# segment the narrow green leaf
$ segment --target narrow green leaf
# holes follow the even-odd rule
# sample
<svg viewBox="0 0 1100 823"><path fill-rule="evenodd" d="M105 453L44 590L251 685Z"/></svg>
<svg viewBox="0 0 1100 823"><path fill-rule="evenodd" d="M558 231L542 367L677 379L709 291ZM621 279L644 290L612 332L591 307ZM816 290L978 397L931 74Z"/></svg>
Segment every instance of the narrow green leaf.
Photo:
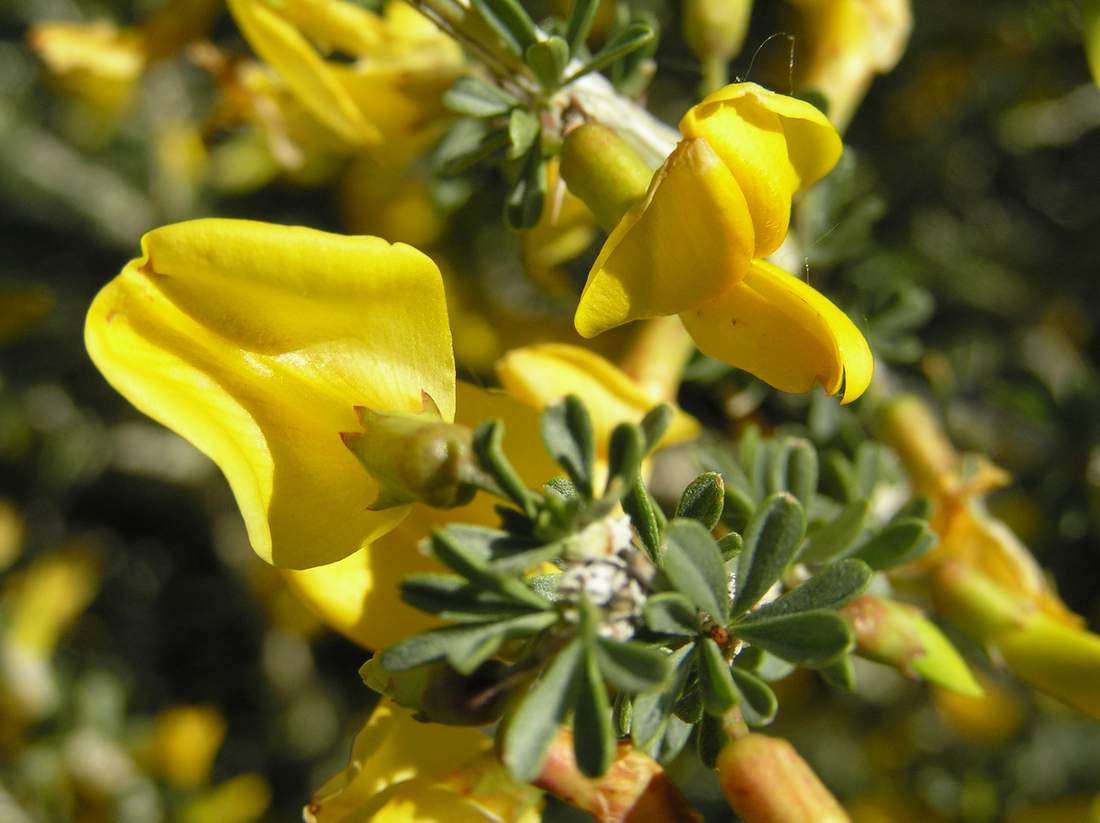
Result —
<svg viewBox="0 0 1100 823"><path fill-rule="evenodd" d="M857 500L848 504L830 521L809 535L804 543L799 555L799 561L807 563L819 563L844 554L860 535L864 529L868 519L870 510L869 503L865 500Z"/></svg>
<svg viewBox="0 0 1100 823"><path fill-rule="evenodd" d="M724 483L720 474L716 472L707 472L696 478L686 487L677 506L675 517L696 520L709 531L715 528L720 521L724 505Z"/></svg>
<svg viewBox="0 0 1100 823"><path fill-rule="evenodd" d="M871 580L872 571L863 561L846 559L831 564L796 588L773 601L763 605L753 612L749 619L757 619L813 610L838 609L862 593Z"/></svg>
<svg viewBox="0 0 1100 823"><path fill-rule="evenodd" d="M637 747L653 756L655 751L659 750L664 735L674 706L679 697L689 670L689 665L693 657L693 644L688 643L671 654L668 661L673 673L666 689L639 694L633 701L631 729L631 738Z"/></svg>
<svg viewBox="0 0 1100 823"><path fill-rule="evenodd" d="M741 712L747 724L751 726L762 726L771 723L778 711L778 699L768 684L751 672L735 666L730 671L740 699Z"/></svg>
<svg viewBox="0 0 1100 823"><path fill-rule="evenodd" d="M519 101L495 85L474 77L467 76L459 79L443 96L443 103L449 110L475 118L485 118L505 115L513 108L518 105Z"/></svg>
<svg viewBox="0 0 1100 823"><path fill-rule="evenodd" d="M763 438L758 427L754 425L747 428L742 434L738 446L738 459L748 483L754 500L761 500L767 496L767 483L768 469L770 462L770 443Z"/></svg>
<svg viewBox="0 0 1100 823"><path fill-rule="evenodd" d="M668 766L680 753L690 738L693 726L683 721L675 715L670 715L664 727L663 733L653 747L646 752L663 766Z"/></svg>
<svg viewBox="0 0 1100 823"><path fill-rule="evenodd" d="M938 539L925 520L911 518L893 522L855 551L852 556L865 562L872 568L878 570L906 564L915 560L933 547Z"/></svg>
<svg viewBox="0 0 1100 823"><path fill-rule="evenodd" d="M580 771L590 777L598 777L605 773L610 765L616 742L608 696L601 674L593 644L585 643L576 699L574 722L574 752Z"/></svg>
<svg viewBox="0 0 1100 823"><path fill-rule="evenodd" d="M841 453L835 450L831 450L825 454L822 469L823 480L827 487L831 488L835 495L843 502L852 502L862 498L855 470L850 461Z"/></svg>
<svg viewBox="0 0 1100 823"><path fill-rule="evenodd" d="M472 5L479 15L500 38L515 56L522 57L526 49L538 40L537 30L534 23L526 12L516 0L472 0Z"/></svg>
<svg viewBox="0 0 1100 823"><path fill-rule="evenodd" d="M724 624L729 616L728 580L723 559L716 543L707 530L694 520L673 520L668 525L665 536L666 546L663 555L663 569L675 588L696 606L712 617L716 622Z"/></svg>
<svg viewBox="0 0 1100 823"><path fill-rule="evenodd" d="M574 53L586 42L599 7L601 0L574 0L567 23L566 32L566 38L570 51Z"/></svg>
<svg viewBox="0 0 1100 823"><path fill-rule="evenodd" d="M727 483L725 489L723 515L723 523L734 532L743 532L756 509L756 504L751 496L742 489Z"/></svg>
<svg viewBox="0 0 1100 823"><path fill-rule="evenodd" d="M507 131L502 129L488 129L481 121L465 119L455 124L440 142L435 151L435 162L440 172L445 175L457 175L496 152L505 148L509 142Z"/></svg>
<svg viewBox="0 0 1100 823"><path fill-rule="evenodd" d="M688 599L678 592L662 592L648 598L643 608L643 613L647 627L656 633L683 636L693 636L699 632L698 610Z"/></svg>
<svg viewBox="0 0 1100 823"><path fill-rule="evenodd" d="M796 554L805 529L805 517L802 507L791 494L783 492L767 498L750 521L744 533L744 549L738 557L738 573L733 608L734 615L741 613L752 607L782 575Z"/></svg>
<svg viewBox="0 0 1100 823"><path fill-rule="evenodd" d="M557 654L537 683L526 694L505 724L502 739L502 761L514 778L528 783L537 777L542 768L549 748L568 710L574 705L579 670L583 663L584 652L581 639L574 639Z"/></svg>
<svg viewBox="0 0 1100 823"><path fill-rule="evenodd" d="M559 619L555 611L541 611L518 616L507 620L489 621L478 624L448 626L424 632L405 639L389 647L382 652L380 661L387 671L397 672L444 659L456 642L476 644L479 638L499 634L504 638L520 637L535 634L553 625Z"/></svg>
<svg viewBox="0 0 1100 823"><path fill-rule="evenodd" d="M564 70L569 60L570 54L570 49L566 40L554 34L543 41L537 42L527 47L525 54L525 62L538 79L545 89L552 90L558 87Z"/></svg>
<svg viewBox="0 0 1100 823"><path fill-rule="evenodd" d="M534 497L505 456L503 449L504 423L499 420L492 420L477 426L472 437L472 446L482 468L493 477L510 500L520 507L528 518L534 518L536 510Z"/></svg>
<svg viewBox="0 0 1100 823"><path fill-rule="evenodd" d="M644 435L639 427L631 423L619 423L612 432L608 447L608 478L605 494L624 493L638 480L644 449Z"/></svg>
<svg viewBox="0 0 1100 823"><path fill-rule="evenodd" d="M574 395L570 395L548 407L541 415L540 426L542 440L548 452L567 473L582 496L587 499L593 499L592 479L596 452L592 421L587 409L581 400Z"/></svg>
<svg viewBox="0 0 1100 823"><path fill-rule="evenodd" d="M629 516L636 531L651 560L658 561L661 545L661 532L656 510L656 506L640 477L636 477L630 489L620 502L625 513Z"/></svg>
<svg viewBox="0 0 1100 823"><path fill-rule="evenodd" d="M525 156L535 145L540 135L541 129L537 116L527 109L517 107L512 110L509 116L508 131L511 145L508 151L508 157L515 159Z"/></svg>
<svg viewBox="0 0 1100 823"><path fill-rule="evenodd" d="M478 547L469 545L461 541L453 530L445 529L438 529L431 535L431 546L433 555L441 562L473 583L495 592L516 602L534 608L545 608L549 605L540 597L529 589L523 581L516 577L493 570L481 554Z"/></svg>
<svg viewBox="0 0 1100 823"><path fill-rule="evenodd" d="M440 616L445 619L466 622L483 621L489 616L501 617L514 616L528 610L518 606L514 600L469 585L465 579L452 575L427 573L406 576L400 583L400 593L403 601L423 611Z"/></svg>
<svg viewBox="0 0 1100 823"><path fill-rule="evenodd" d="M697 728L696 746L700 760L709 770L715 768L717 759L722 749L728 741L728 736L725 732L721 718L710 715L703 717Z"/></svg>
<svg viewBox="0 0 1100 823"><path fill-rule="evenodd" d="M634 22L629 25L621 32L606 43L603 48L586 63L567 78L563 84L567 84L586 74L600 70L653 41L655 37L655 33L652 27L646 23Z"/></svg>
<svg viewBox="0 0 1100 823"><path fill-rule="evenodd" d="M914 518L924 520L928 520L932 515L934 508L934 503L931 497L925 495L921 495L913 498L898 510L893 517L891 522L896 522L905 519Z"/></svg>
<svg viewBox="0 0 1100 823"><path fill-rule="evenodd" d="M749 620L729 627L736 636L789 662L809 666L825 664L851 648L853 644L853 636L848 623L834 611L809 611L756 620Z"/></svg>
<svg viewBox="0 0 1100 823"><path fill-rule="evenodd" d="M772 453L769 477L769 492L789 491L801 502L804 508L808 508L816 492L818 480L818 462L817 451L810 442L802 438L791 437L779 442Z"/></svg>
<svg viewBox="0 0 1100 823"><path fill-rule="evenodd" d="M845 654L822 666L817 670L829 684L847 691L853 690L855 686L855 672L850 654Z"/></svg>
<svg viewBox="0 0 1100 823"><path fill-rule="evenodd" d="M724 559L728 561L736 557L743 551L744 545L741 535L736 532L731 532L718 539L718 545Z"/></svg>
<svg viewBox="0 0 1100 823"><path fill-rule="evenodd" d="M511 228L516 230L529 229L537 223L542 213L547 188L546 167L538 151L532 151L529 155L521 176L516 180L506 199L504 216L506 224Z"/></svg>
<svg viewBox="0 0 1100 823"><path fill-rule="evenodd" d="M646 413L639 424L645 439L645 450L647 454L655 449L669 426L674 416L674 410L667 404L662 403Z"/></svg>
<svg viewBox="0 0 1100 823"><path fill-rule="evenodd" d="M700 722L705 715L705 710L697 672L697 666L693 661L690 672L680 695L673 708L675 716L687 723L695 725Z"/></svg>
<svg viewBox="0 0 1100 823"><path fill-rule="evenodd" d="M672 674L672 669L667 655L659 650L647 647L637 643L621 642L601 637L596 639L595 648L596 658L603 676L620 691L637 693L658 689L667 683Z"/></svg>
<svg viewBox="0 0 1100 823"><path fill-rule="evenodd" d="M730 664L725 659L720 648L710 637L704 637L695 643L698 656L698 675L700 689L705 709L710 714L720 716L738 703L739 696L730 671Z"/></svg>

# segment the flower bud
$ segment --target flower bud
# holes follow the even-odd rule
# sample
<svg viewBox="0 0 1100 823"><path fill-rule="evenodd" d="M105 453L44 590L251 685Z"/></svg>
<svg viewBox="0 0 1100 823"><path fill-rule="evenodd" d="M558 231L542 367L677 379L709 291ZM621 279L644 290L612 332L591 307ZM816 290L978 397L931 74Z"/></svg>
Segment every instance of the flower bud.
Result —
<svg viewBox="0 0 1100 823"><path fill-rule="evenodd" d="M462 675L447 664L438 665L429 676L422 698L420 715L428 721L446 725L469 726L483 726L496 722L503 713L508 696L508 689L499 687L499 683L507 670L507 666L499 661L491 660L481 665L469 675Z"/></svg>
<svg viewBox="0 0 1100 823"><path fill-rule="evenodd" d="M682 16L682 28L685 41L694 54L700 59L703 68L705 93L715 90L728 81L727 63L740 52L745 39L752 10L752 0L684 0Z"/></svg>
<svg viewBox="0 0 1100 823"><path fill-rule="evenodd" d="M758 734L749 734L726 744L719 755L717 765L721 787L730 806L745 823L845 823L849 818L837 801L790 743L785 740Z"/></svg>
<svg viewBox="0 0 1100 823"><path fill-rule="evenodd" d="M379 486L378 498L369 506L374 511L417 501L436 508L451 508L469 503L477 490L463 479L476 463L471 446L471 431L465 426L443 422L431 398L424 395L425 410L417 414L380 412L361 407L354 408L364 429L362 433L342 433L341 438Z"/></svg>

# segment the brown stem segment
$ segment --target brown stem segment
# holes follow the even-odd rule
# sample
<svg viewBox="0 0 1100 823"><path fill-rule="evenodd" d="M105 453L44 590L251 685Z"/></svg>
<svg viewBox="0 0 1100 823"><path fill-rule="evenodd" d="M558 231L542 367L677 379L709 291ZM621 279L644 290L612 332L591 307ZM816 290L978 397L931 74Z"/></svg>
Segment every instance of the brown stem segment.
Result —
<svg viewBox="0 0 1100 823"><path fill-rule="evenodd" d="M627 743L620 743L610 768L602 777L593 779L582 775L576 763L573 750L573 736L570 731L561 730L552 744L544 768L534 784L570 804L590 814L601 823L699 823L703 817L694 811L657 762Z"/></svg>

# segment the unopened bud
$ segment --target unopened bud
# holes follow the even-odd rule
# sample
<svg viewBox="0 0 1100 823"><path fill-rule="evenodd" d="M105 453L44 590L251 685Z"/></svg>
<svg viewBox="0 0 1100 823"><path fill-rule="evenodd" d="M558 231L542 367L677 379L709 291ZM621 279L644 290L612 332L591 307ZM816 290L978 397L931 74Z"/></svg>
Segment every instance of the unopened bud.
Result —
<svg viewBox="0 0 1100 823"><path fill-rule="evenodd" d="M471 500L477 490L465 480L476 465L471 445L471 432L467 427L442 421L434 403L425 396L425 409L419 414L380 412L362 407L355 407L364 432L341 434L344 442L379 485L378 497L369 507L376 510L418 501L437 508L450 508L463 505Z"/></svg>
<svg viewBox="0 0 1100 823"><path fill-rule="evenodd" d="M729 805L745 823L845 823L850 820L837 801L791 744L785 740L758 734L748 734L726 744L719 755L717 765L720 783Z"/></svg>
<svg viewBox="0 0 1100 823"><path fill-rule="evenodd" d="M645 197L654 172L635 151L612 129L596 123L586 123L569 132L564 141L561 153L560 172L570 191L587 205L603 228L612 231L629 209Z"/></svg>
<svg viewBox="0 0 1100 823"><path fill-rule="evenodd" d="M702 63L705 78L704 83L705 94L716 90L728 81L727 63L739 53L745 40L752 9L752 0L683 0L682 29L685 42Z"/></svg>
<svg viewBox="0 0 1100 823"><path fill-rule="evenodd" d="M911 677L918 677L964 695L980 696L982 691L960 654L938 628L914 606L872 595L864 595L841 609L841 614L852 626L860 656L891 666Z"/></svg>

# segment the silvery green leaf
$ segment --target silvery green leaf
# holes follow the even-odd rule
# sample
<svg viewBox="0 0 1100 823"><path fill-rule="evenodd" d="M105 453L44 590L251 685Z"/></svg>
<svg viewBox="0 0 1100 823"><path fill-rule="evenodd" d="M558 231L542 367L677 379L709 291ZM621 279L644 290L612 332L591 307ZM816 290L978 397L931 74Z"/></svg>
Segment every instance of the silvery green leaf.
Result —
<svg viewBox="0 0 1100 823"><path fill-rule="evenodd" d="M724 561L716 543L707 530L694 520L673 520L668 525L665 535L666 546L662 558L664 571L675 588L696 606L722 625L729 617L728 581Z"/></svg>
<svg viewBox="0 0 1100 823"><path fill-rule="evenodd" d="M793 590L755 610L753 619L821 609L838 609L852 600L865 590L872 577L872 570L861 560L845 559L831 564Z"/></svg>
<svg viewBox="0 0 1100 823"><path fill-rule="evenodd" d="M596 657L594 645L586 641L579 672L574 717L574 753L581 772L590 777L597 777L605 773L610 765L614 752L616 741L612 723L611 711L606 689Z"/></svg>
<svg viewBox="0 0 1100 823"><path fill-rule="evenodd" d="M698 610L685 596L677 592L662 592L649 597L645 603L643 612L646 624L651 631L661 634L684 636L693 636L699 632Z"/></svg>
<svg viewBox="0 0 1100 823"><path fill-rule="evenodd" d="M778 700L773 690L760 677L735 665L730 672L739 695L742 715L749 726L761 726L769 724L775 717L778 707Z"/></svg>
<svg viewBox="0 0 1100 823"><path fill-rule="evenodd" d="M762 648L774 655L792 663L810 666L822 665L829 662L852 648L853 638L849 624L834 611L810 611L753 620L751 615L744 621L731 626L730 631L740 639Z"/></svg>
<svg viewBox="0 0 1100 823"><path fill-rule="evenodd" d="M743 613L753 606L783 574L794 557L801 542L805 527L805 516L801 506L791 494L783 492L772 496L763 502L744 531L744 547L738 558L737 586L732 606L734 615Z"/></svg>
<svg viewBox="0 0 1100 823"><path fill-rule="evenodd" d="M875 570L886 569L905 564L917 559L934 546L938 539L926 521L913 518L906 518L891 523L855 551L851 556L863 561Z"/></svg>
<svg viewBox="0 0 1100 823"><path fill-rule="evenodd" d="M538 40L538 33L533 21L517 0L472 0L472 5L479 15L494 31L515 56L522 57L526 49Z"/></svg>
<svg viewBox="0 0 1100 823"><path fill-rule="evenodd" d="M600 637L596 639L594 648L597 662L604 677L620 691L637 693L658 689L667 683L672 673L668 655L658 650L644 646L638 643L622 642Z"/></svg>
<svg viewBox="0 0 1100 823"><path fill-rule="evenodd" d="M721 650L712 638L705 637L696 642L699 686L705 709L708 713L720 716L738 703L739 696L730 671L730 664L724 657Z"/></svg>
<svg viewBox="0 0 1100 823"><path fill-rule="evenodd" d="M716 472L706 472L693 480L684 490L677 507L675 517L696 520L709 531L715 528L721 519L724 503L724 483L720 474Z"/></svg>
<svg viewBox="0 0 1100 823"><path fill-rule="evenodd" d="M481 118L500 116L508 113L513 108L518 105L519 101L495 85L471 76L459 78L443 97L444 105L452 111L472 117Z"/></svg>
<svg viewBox="0 0 1100 823"><path fill-rule="evenodd" d="M806 563L814 563L825 562L834 557L842 556L854 543L863 531L868 520L870 509L868 501L860 499L848 504L834 517L821 527L809 534L800 551L799 560Z"/></svg>

